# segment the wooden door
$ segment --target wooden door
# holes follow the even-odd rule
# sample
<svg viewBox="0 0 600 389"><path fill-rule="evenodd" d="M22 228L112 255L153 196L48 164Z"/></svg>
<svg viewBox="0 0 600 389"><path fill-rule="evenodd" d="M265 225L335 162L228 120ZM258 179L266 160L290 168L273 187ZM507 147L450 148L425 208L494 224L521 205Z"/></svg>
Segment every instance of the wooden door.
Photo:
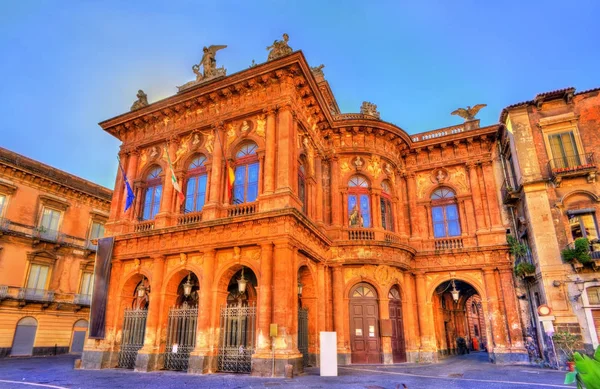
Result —
<svg viewBox="0 0 600 389"><path fill-rule="evenodd" d="M598 342L600 342L600 309L594 309L593 311L592 309L592 314L594 325L596 330L596 334L598 339Z"/></svg>
<svg viewBox="0 0 600 389"><path fill-rule="evenodd" d="M401 300L400 301L398 290L394 288L390 290L389 296L390 300L389 303L389 315L392 326L391 347L392 345L393 363L399 363L406 362L406 358L405 343L403 323Z"/></svg>
<svg viewBox="0 0 600 389"><path fill-rule="evenodd" d="M381 353L379 329L379 318L377 297L373 288L369 285L364 284L360 284L351 291L350 308L351 362L357 364L376 364L381 363Z"/></svg>

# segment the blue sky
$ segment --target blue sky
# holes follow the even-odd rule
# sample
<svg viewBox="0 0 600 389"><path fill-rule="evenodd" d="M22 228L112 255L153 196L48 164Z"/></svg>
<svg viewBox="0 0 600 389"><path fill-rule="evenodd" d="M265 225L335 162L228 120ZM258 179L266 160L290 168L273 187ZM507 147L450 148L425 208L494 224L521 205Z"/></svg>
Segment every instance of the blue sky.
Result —
<svg viewBox="0 0 600 389"><path fill-rule="evenodd" d="M140 87L148 94L150 103L176 93L176 86L195 78L190 66L199 61L203 45L228 44L228 48L219 52L217 59L231 74L267 59L266 47L287 31L292 49L302 51L311 65L325 64L324 72L343 112L358 112L362 101L377 103L382 119L396 124L410 134L461 123L462 119L449 114L456 108L485 102L489 105L478 114L483 125L496 124L502 107L533 98L536 93L572 86L579 91L600 86L600 59L597 24L600 14L599 1L366 1L164 1L6 0L0 2L0 145L74 174L112 188L117 170L116 157L120 143L102 130L96 123L128 111Z"/></svg>

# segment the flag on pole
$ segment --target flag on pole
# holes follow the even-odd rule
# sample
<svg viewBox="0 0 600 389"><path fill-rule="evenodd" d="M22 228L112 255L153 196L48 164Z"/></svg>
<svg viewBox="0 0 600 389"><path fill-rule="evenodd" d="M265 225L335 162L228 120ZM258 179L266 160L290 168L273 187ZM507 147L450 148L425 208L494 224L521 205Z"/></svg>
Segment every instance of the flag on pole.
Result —
<svg viewBox="0 0 600 389"><path fill-rule="evenodd" d="M170 157L168 150L164 148L165 153L167 157L168 162L171 174L171 180L174 188L178 193L178 197L181 203L185 202L184 201L185 197L180 186L179 185L175 175L173 167L171 162Z"/></svg>
<svg viewBox="0 0 600 389"><path fill-rule="evenodd" d="M130 208L133 203L135 196L133 191L129 183L125 172L121 164L120 158L117 156L119 167L124 179L124 182L127 193L126 202L124 212L125 212Z"/></svg>
<svg viewBox="0 0 600 389"><path fill-rule="evenodd" d="M235 172L229 162L227 162L227 187L228 191L229 203L232 203L232 197L233 197L232 193L233 187L235 180Z"/></svg>

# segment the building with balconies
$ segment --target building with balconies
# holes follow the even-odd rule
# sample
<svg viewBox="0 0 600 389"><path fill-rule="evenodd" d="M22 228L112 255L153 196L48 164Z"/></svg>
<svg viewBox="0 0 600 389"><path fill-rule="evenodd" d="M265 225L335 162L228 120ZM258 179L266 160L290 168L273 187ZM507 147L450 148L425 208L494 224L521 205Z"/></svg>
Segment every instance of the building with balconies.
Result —
<svg viewBox="0 0 600 389"><path fill-rule="evenodd" d="M413 135L381 119L375 105L364 102L360 113L341 114L321 68L310 68L302 52L292 52L283 40L273 48L288 47L287 53L227 77L221 67L180 87L177 94L148 105L141 90L131 111L100 123L101 128L121 141L120 161L135 198L128 208L124 174L119 173L106 227L107 237L99 245L98 257L110 272L105 288L93 293L107 300L106 306L98 306L98 331L86 345L82 359L82 368L124 367L144 371L159 369L185 370L192 373L235 372L281 376L288 365L297 373L320 359L319 332L336 331L338 362L345 364L432 361L456 352L458 343L489 351L490 360L500 363L527 360L506 237L507 226L500 202L501 167L497 143L505 128L498 124L480 127L479 120Z"/></svg>
<svg viewBox="0 0 600 389"><path fill-rule="evenodd" d="M576 93L574 87L536 95L533 100L511 105L503 110L500 120L507 128L499 144L504 167L503 201L511 218L512 230L516 240L525 247L524 254L519 260L535 265L535 271L525 276L519 286L526 329L533 342L537 343L538 353L553 365L557 362L550 336L552 332L567 331L578 335L581 341L578 347L591 350L599 345L600 327L600 286L598 268L600 261L600 247L598 221L600 209L600 185L597 181L598 166L594 158L600 148L600 88ZM538 311L539 305L548 305L552 311L550 315L541 316Z"/></svg>
<svg viewBox="0 0 600 389"><path fill-rule="evenodd" d="M105 188L0 147L0 356L42 355L82 351L87 328L91 295L96 240L103 236L104 223L107 219L112 192Z"/></svg>

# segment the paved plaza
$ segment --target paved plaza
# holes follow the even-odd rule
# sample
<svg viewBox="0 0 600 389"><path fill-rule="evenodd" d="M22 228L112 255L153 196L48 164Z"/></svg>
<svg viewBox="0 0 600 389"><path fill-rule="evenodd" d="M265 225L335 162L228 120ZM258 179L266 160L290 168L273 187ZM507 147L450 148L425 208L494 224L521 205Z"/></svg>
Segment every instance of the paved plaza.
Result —
<svg viewBox="0 0 600 389"><path fill-rule="evenodd" d="M246 375L218 374L199 376L182 373L161 371L149 373L137 373L129 370L115 369L90 371L72 369L76 356L62 356L41 358L20 358L0 360L0 389L14 389L41 388L70 389L167 388L171 389L194 388L321 388L402 389L404 383L409 389L426 388L442 388L446 389L465 388L509 389L514 388L566 388L574 386L563 385L564 372L525 366L499 366L488 363L486 354L480 353L446 359L441 363L433 365L406 364L390 366L376 365L358 365L340 367L338 377L320 377L318 368L309 368L305 374L291 379L250 377Z"/></svg>

